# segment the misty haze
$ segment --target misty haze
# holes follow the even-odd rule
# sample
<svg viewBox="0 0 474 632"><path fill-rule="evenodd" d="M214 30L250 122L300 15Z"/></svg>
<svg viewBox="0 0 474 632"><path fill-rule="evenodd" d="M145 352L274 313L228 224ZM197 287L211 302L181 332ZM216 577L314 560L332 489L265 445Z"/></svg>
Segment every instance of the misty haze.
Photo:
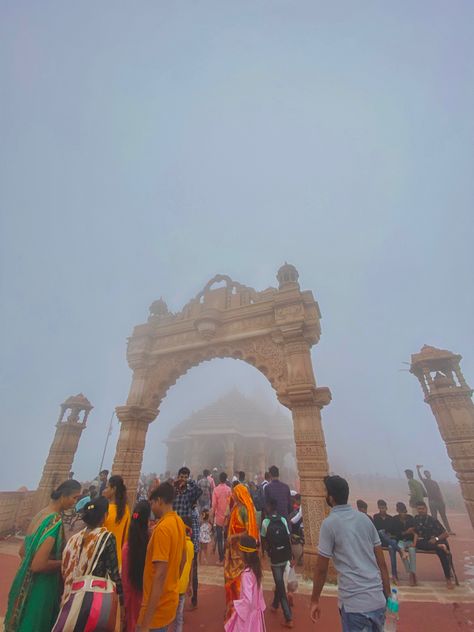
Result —
<svg viewBox="0 0 474 632"><path fill-rule="evenodd" d="M303 381L319 407L329 470L349 479L352 503L360 495L373 504L382 495L408 503L407 469L428 468L470 537L469 556L474 554L466 501L474 521L474 482L470 473L471 497L464 496L428 397L445 389L462 389L467 403L474 380L473 204L474 10L472 3L403 3L233 2L205 1L198 3L33 3L4 2L0 7L0 148L1 432L0 491L37 490L64 401L82 392L92 406L71 467L76 480L89 485L103 468L113 471L121 425L119 407L135 404L156 412L148 428L140 472L160 476L191 463L194 478L205 468L244 470L257 482L275 459L291 488L300 491L300 474L312 465L294 443L292 408L296 407L295 383ZM270 336L289 366L273 376L271 366L233 342L273 309L274 316L251 335ZM289 294L301 307L298 340L306 343L309 362L290 348L289 327L276 313ZM150 371L142 380L134 362L175 348L179 356L168 383ZM461 355L461 360L443 360L410 373L412 357L426 345ZM222 437L206 416L219 401L235 403ZM257 421L242 428L231 459L227 440L247 405ZM245 323L227 334L232 295ZM244 461L245 435L254 433L272 453L254 445ZM463 464L473 458L474 427L467 436ZM189 318L189 347L179 338ZM230 279L203 290L217 274ZM279 426L280 442L271 439L273 422ZM184 423L196 419L196 434Z"/></svg>

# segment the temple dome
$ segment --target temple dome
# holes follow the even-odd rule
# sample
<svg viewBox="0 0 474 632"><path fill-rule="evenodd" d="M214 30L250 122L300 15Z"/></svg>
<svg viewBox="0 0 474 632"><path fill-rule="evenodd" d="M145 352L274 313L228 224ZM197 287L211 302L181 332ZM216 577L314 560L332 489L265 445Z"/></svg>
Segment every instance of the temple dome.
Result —
<svg viewBox="0 0 474 632"><path fill-rule="evenodd" d="M286 262L283 266L281 266L277 273L277 279L279 283L279 290L289 287L299 287L298 281L299 277L299 274L295 266Z"/></svg>
<svg viewBox="0 0 474 632"><path fill-rule="evenodd" d="M293 439L291 419L282 412L275 409L269 410L255 398L246 397L236 389L234 389L213 403L193 413L186 419L177 425L170 433L169 440L173 441L188 436L219 434L229 433L249 437L258 437L267 436L276 439Z"/></svg>

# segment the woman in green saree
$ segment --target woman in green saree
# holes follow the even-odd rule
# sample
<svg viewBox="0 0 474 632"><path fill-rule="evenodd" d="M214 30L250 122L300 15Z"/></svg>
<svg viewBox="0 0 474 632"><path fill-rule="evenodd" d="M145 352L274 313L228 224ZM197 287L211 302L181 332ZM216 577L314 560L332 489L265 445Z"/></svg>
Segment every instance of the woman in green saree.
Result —
<svg viewBox="0 0 474 632"><path fill-rule="evenodd" d="M81 484L74 480L67 480L51 493L51 503L33 518L23 544L20 550L22 561L11 587L8 600L8 607L4 623L4 632L50 632L59 611L61 558L64 539L61 512L74 507L80 496Z"/></svg>

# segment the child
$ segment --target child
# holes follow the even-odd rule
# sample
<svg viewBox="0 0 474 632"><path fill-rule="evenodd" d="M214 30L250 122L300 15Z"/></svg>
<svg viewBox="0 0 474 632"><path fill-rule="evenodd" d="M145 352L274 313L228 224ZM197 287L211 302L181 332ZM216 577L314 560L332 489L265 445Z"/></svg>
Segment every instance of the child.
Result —
<svg viewBox="0 0 474 632"><path fill-rule="evenodd" d="M202 564L202 556L206 564L207 562L207 554L208 546L211 541L211 534L212 528L209 519L209 511L204 510L201 515L201 523L199 537L200 544L199 557L199 563Z"/></svg>
<svg viewBox="0 0 474 632"><path fill-rule="evenodd" d="M239 548L245 564L245 569L242 573L241 580L240 598L233 601L234 611L230 618L225 625L225 632L265 632L265 624L264 617L265 603L261 583L263 574L256 541L253 537L245 535L240 538Z"/></svg>
<svg viewBox="0 0 474 632"><path fill-rule="evenodd" d="M189 586L189 581L191 568L194 557L194 546L191 539L192 525L191 518L184 517L183 521L186 527L186 561L178 583L179 601L175 620L170 627L170 632L183 632L185 596Z"/></svg>

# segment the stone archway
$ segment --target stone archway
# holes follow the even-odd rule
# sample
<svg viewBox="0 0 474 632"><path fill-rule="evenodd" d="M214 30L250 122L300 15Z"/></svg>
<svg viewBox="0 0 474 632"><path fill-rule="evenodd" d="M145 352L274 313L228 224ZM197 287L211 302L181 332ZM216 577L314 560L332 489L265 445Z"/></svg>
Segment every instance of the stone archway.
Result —
<svg viewBox="0 0 474 632"><path fill-rule="evenodd" d="M313 371L310 349L320 338L320 314L319 307L311 292L300 290L297 269L286 263L277 273L279 288L269 288L260 292L232 281L228 276L217 275L177 314L171 314L162 298L151 305L148 323L136 326L128 344L127 358L134 375L126 405L116 409L121 426L113 468L113 472L122 474L129 488L135 489L139 479L148 425L157 417L160 404L170 387L191 368L204 361L227 357L240 359L252 365L266 376L275 391L279 401L292 411L297 465L300 479L305 526L308 569L314 559L320 525L326 514L325 492L322 478L328 473L327 455L321 420L321 408L332 400L328 387L317 387Z"/></svg>

